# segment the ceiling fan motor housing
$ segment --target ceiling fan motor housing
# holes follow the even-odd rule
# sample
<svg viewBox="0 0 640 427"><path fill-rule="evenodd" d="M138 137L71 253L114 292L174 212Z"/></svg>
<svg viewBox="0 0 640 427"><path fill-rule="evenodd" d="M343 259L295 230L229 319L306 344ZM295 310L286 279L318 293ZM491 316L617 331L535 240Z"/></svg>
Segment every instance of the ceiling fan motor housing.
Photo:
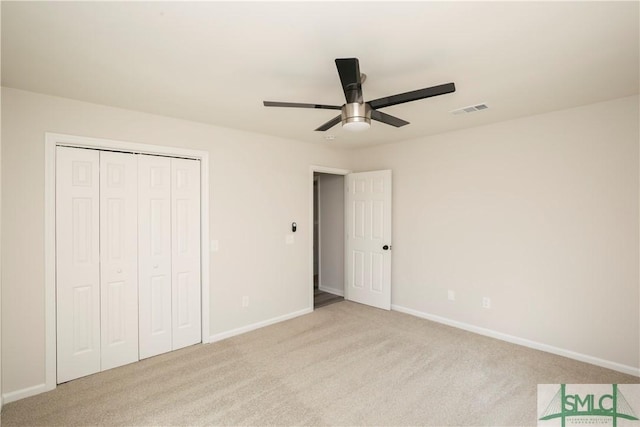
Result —
<svg viewBox="0 0 640 427"><path fill-rule="evenodd" d="M371 120L371 108L368 103L346 103L342 108L341 118L343 127L349 123L363 123L370 124Z"/></svg>

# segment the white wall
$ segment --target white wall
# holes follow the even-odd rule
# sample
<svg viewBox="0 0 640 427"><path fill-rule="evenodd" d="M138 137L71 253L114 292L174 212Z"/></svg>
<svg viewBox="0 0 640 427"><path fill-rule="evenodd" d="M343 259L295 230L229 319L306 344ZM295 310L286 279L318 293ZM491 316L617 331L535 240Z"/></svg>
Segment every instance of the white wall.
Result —
<svg viewBox="0 0 640 427"><path fill-rule="evenodd" d="M320 227L320 290L322 290L344 296L344 175L318 174L319 183Z"/></svg>
<svg viewBox="0 0 640 427"><path fill-rule="evenodd" d="M211 334L220 334L309 308L310 248L309 165L365 170L393 168L394 181L393 304L634 367L639 367L639 173L638 96L375 148L341 152L319 146L164 117L2 88L2 248L2 393L11 393L44 383L44 131L205 150L210 153L210 238L219 240L221 250L211 255ZM294 246L283 242L293 220L299 225ZM481 296L490 296L494 306L489 310L480 309ZM455 303L446 301L447 288L457 291ZM244 310L240 304L244 295L250 296L250 306Z"/></svg>
<svg viewBox="0 0 640 427"><path fill-rule="evenodd" d="M86 103L11 89L2 88L2 229L2 336L3 394L11 393L40 385L45 382L44 241L44 132L51 132L187 148L208 151L210 163L210 238L219 240L219 251L211 254L210 290L211 306L210 329L214 335L311 308L309 297L309 229L308 176L310 164L345 167L344 154L325 147L238 131L175 119ZM295 245L284 245L292 221L298 222ZM244 295L249 296L250 306L243 309L240 304Z"/></svg>
<svg viewBox="0 0 640 427"><path fill-rule="evenodd" d="M438 316L635 368L640 368L639 253L639 141L638 96L495 124L351 152L354 170L393 169L393 305L420 313ZM493 307L488 310L480 307L483 296L491 297ZM455 290L457 298L453 303L447 300L447 289Z"/></svg>

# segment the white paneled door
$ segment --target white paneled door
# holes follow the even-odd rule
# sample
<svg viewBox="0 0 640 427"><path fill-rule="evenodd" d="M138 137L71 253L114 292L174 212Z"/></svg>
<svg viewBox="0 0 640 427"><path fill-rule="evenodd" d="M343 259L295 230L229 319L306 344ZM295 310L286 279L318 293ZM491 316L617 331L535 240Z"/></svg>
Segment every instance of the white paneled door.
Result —
<svg viewBox="0 0 640 427"><path fill-rule="evenodd" d="M138 220L137 211L137 185L138 181L136 155L128 153L100 152L100 243L101 331L101 371L130 363L138 360L138 298L137 229Z"/></svg>
<svg viewBox="0 0 640 427"><path fill-rule="evenodd" d="M141 359L201 342L200 227L200 164L197 160L180 159L146 155L138 155L139 188L138 256L139 268L139 355Z"/></svg>
<svg viewBox="0 0 640 427"><path fill-rule="evenodd" d="M56 147L56 253L57 383L63 382L201 342L201 271L200 162L196 160L68 147Z"/></svg>
<svg viewBox="0 0 640 427"><path fill-rule="evenodd" d="M391 170L347 174L347 189L345 219L347 236L346 271L346 299L387 310L391 307L391 199Z"/></svg>
<svg viewBox="0 0 640 427"><path fill-rule="evenodd" d="M100 326L99 221L99 151L65 147L58 147L56 154L56 257L57 339L57 363L58 383L63 382L99 371L101 362Z"/></svg>
<svg viewBox="0 0 640 427"><path fill-rule="evenodd" d="M173 158L171 162L171 217L173 242L172 247L172 338L173 342L172 349L176 349L201 342L200 240L200 161Z"/></svg>
<svg viewBox="0 0 640 427"><path fill-rule="evenodd" d="M171 251L171 159L165 157L146 155L138 155L139 191L138 253L139 271L139 355L141 359L170 351L172 347L172 295L171 272L172 264Z"/></svg>

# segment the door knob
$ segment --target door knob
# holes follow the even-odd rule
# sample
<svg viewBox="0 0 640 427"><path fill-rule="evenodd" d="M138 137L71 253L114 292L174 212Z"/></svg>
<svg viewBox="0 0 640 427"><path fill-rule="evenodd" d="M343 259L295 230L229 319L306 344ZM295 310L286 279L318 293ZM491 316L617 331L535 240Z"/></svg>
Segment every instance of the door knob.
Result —
<svg viewBox="0 0 640 427"><path fill-rule="evenodd" d="M385 250L389 250L390 248L390 246L388 245L384 245L382 249Z"/></svg>

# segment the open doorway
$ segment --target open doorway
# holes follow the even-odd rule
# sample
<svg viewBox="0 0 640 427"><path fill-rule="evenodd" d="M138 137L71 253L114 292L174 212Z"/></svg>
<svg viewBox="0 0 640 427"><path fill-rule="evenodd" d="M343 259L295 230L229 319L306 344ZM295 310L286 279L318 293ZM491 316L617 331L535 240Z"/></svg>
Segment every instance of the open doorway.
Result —
<svg viewBox="0 0 640 427"><path fill-rule="evenodd" d="M343 174L335 174L315 171L313 175L313 295L314 309L344 300L345 259L344 255L345 229L344 223L345 213L344 200L345 178Z"/></svg>

